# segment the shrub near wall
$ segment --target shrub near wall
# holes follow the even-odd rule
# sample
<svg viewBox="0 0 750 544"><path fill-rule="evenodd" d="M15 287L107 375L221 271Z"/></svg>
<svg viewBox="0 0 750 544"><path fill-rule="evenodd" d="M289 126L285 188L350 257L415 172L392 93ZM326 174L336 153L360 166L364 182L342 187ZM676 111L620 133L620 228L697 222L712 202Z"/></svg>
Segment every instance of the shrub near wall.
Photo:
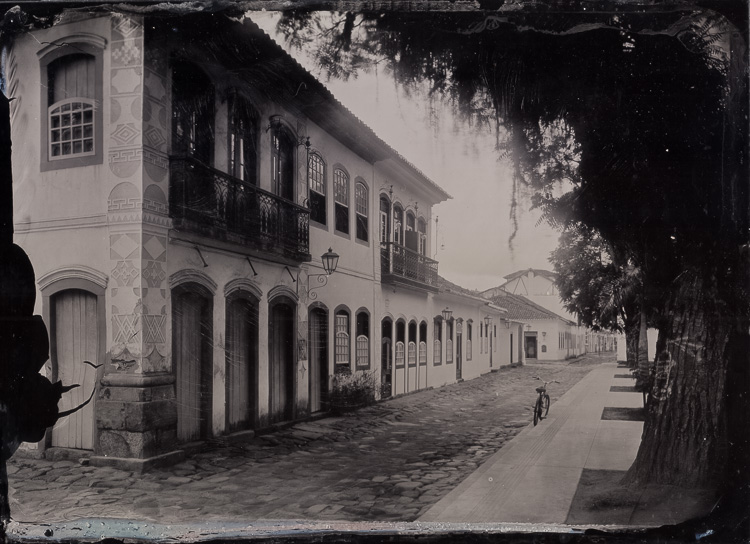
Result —
<svg viewBox="0 0 750 544"><path fill-rule="evenodd" d="M363 407L374 403L376 399L376 394L380 386L373 371L358 371L353 373L349 372L338 373L333 376L332 388L329 396L330 410L335 413L340 413Z"/></svg>

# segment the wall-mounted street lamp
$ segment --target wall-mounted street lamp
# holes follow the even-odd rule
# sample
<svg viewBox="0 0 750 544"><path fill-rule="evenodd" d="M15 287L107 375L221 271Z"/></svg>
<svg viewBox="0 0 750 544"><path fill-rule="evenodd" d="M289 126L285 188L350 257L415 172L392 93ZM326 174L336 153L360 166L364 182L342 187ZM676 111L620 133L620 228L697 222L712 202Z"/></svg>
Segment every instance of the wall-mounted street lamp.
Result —
<svg viewBox="0 0 750 544"><path fill-rule="evenodd" d="M507 319L504 320L506 327L506 329L510 329L511 321Z"/></svg>
<svg viewBox="0 0 750 544"><path fill-rule="evenodd" d="M452 317L452 310L450 310L448 306L442 311L442 316L445 321L449 321Z"/></svg>
<svg viewBox="0 0 750 544"><path fill-rule="evenodd" d="M324 274L308 274L305 284L307 294L311 300L317 299L317 293L311 292L313 289L317 289L326 285L328 280L328 277L335 272L339 259L339 255L332 251L332 247L329 250L321 256L322 265L325 272ZM318 285L310 288L310 278L316 278ZM301 282L297 281L297 288L299 291L299 286Z"/></svg>
<svg viewBox="0 0 750 544"><path fill-rule="evenodd" d="M272 129L277 132L281 126L282 120L282 116L278 114L274 114L269 117L269 124L266 128L266 132Z"/></svg>
<svg viewBox="0 0 750 544"><path fill-rule="evenodd" d="M488 316L485 316L484 321L485 325L488 327L492 324L493 320L493 319L490 315L486 315Z"/></svg>

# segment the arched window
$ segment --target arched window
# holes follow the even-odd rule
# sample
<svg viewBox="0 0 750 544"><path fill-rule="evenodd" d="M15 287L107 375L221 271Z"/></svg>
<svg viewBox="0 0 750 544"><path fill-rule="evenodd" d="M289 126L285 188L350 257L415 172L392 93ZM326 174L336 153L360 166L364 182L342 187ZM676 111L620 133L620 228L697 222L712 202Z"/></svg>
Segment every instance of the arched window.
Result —
<svg viewBox="0 0 750 544"><path fill-rule="evenodd" d="M368 241L368 190L364 183L358 181L355 188L355 201L356 223L356 238L363 241Z"/></svg>
<svg viewBox="0 0 750 544"><path fill-rule="evenodd" d="M184 61L174 61L172 67L172 105L173 153L181 155L187 155L211 165L213 157L214 129L214 96L213 85L207 76L199 69L191 63Z"/></svg>
<svg viewBox="0 0 750 544"><path fill-rule="evenodd" d="M336 371L339 372L342 368L349 368L350 364L350 318L349 313L345 310L338 310L335 315L335 355Z"/></svg>
<svg viewBox="0 0 750 544"><path fill-rule="evenodd" d="M286 129L281 128L274 131L272 139L272 174L273 192L277 195L290 201L294 201L294 151L295 149L294 140Z"/></svg>
<svg viewBox="0 0 750 544"><path fill-rule="evenodd" d="M414 214L409 210L406 214L406 218L404 238L404 245L409 249L415 252L419 250L418 234L415 229L416 225Z"/></svg>
<svg viewBox="0 0 750 544"><path fill-rule="evenodd" d="M396 364L396 368L403 368L405 363L405 324L403 320L399 320L396 325L396 356L395 360Z"/></svg>
<svg viewBox="0 0 750 544"><path fill-rule="evenodd" d="M94 114L96 99L96 76L94 56L86 54L70 54L57 59L49 64L47 69L48 81L48 124L50 132L49 143L49 160L57 160L80 156L93 155L95 151L95 135Z"/></svg>
<svg viewBox="0 0 750 544"><path fill-rule="evenodd" d="M236 178L254 185L257 185L258 115L245 99L235 94L230 97L229 104L228 157L229 173Z"/></svg>
<svg viewBox="0 0 750 544"><path fill-rule="evenodd" d="M347 234L349 233L349 177L341 168L335 168L333 177L334 185L335 215L335 230Z"/></svg>
<svg viewBox="0 0 750 544"><path fill-rule="evenodd" d="M385 244L389 242L390 234L390 203L388 199L385 195L381 195L380 200L380 243Z"/></svg>
<svg viewBox="0 0 750 544"><path fill-rule="evenodd" d="M427 351L426 347L427 333L427 323L423 321L420 323L419 330L419 347L418 349L419 365L424 367L427 363Z"/></svg>
<svg viewBox="0 0 750 544"><path fill-rule="evenodd" d="M325 226L327 220L326 205L325 163L320 155L316 153L311 153L308 162L309 195L310 213L310 219L319 223Z"/></svg>
<svg viewBox="0 0 750 544"><path fill-rule="evenodd" d="M426 223L425 219L420 217L418 221L417 227L419 238L419 253L423 255L427 255L427 246L426 227Z"/></svg>
<svg viewBox="0 0 750 544"><path fill-rule="evenodd" d="M442 319L438 317L434 321L434 335L433 358L433 364L436 366L442 364Z"/></svg>
<svg viewBox="0 0 750 544"><path fill-rule="evenodd" d="M409 323L408 333L409 331L408 354L408 362L409 366L416 366L417 362L417 344L416 346L417 338L417 323L413 321Z"/></svg>
<svg viewBox="0 0 750 544"><path fill-rule="evenodd" d="M359 370L366 370L370 368L369 339L369 314L364 311L360 311L356 317L356 368Z"/></svg>

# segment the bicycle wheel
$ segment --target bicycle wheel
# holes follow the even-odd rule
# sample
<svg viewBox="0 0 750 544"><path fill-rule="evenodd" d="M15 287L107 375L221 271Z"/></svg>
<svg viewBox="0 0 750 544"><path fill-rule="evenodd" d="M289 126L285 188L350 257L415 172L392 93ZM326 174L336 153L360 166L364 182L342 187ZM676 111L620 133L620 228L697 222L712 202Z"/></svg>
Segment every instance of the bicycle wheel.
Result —
<svg viewBox="0 0 750 544"><path fill-rule="evenodd" d="M534 409L533 420L534 427L535 426L536 426L538 422L542 419L542 401L541 397L537 399Z"/></svg>
<svg viewBox="0 0 750 544"><path fill-rule="evenodd" d="M548 417L547 416L549 412L550 403L550 399L549 395L545 394L544 397L543 403L544 413L544 417Z"/></svg>

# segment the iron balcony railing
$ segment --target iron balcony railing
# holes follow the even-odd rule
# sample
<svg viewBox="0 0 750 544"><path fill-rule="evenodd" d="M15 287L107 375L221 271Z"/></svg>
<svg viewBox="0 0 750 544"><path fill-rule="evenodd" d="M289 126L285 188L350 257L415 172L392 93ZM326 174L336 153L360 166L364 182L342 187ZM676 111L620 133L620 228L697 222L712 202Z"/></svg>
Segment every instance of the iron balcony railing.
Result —
<svg viewBox="0 0 750 544"><path fill-rule="evenodd" d="M249 246L258 250L284 256L299 261L309 260L309 210L296 204L225 173L210 167L191 157L170 157L170 215L175 221L175 226L223 240Z"/></svg>
<svg viewBox="0 0 750 544"><path fill-rule="evenodd" d="M382 281L386 283L404 280L408 283L414 284L436 291L438 287L438 262L427 257L415 251L394 243L381 243L381 267Z"/></svg>

